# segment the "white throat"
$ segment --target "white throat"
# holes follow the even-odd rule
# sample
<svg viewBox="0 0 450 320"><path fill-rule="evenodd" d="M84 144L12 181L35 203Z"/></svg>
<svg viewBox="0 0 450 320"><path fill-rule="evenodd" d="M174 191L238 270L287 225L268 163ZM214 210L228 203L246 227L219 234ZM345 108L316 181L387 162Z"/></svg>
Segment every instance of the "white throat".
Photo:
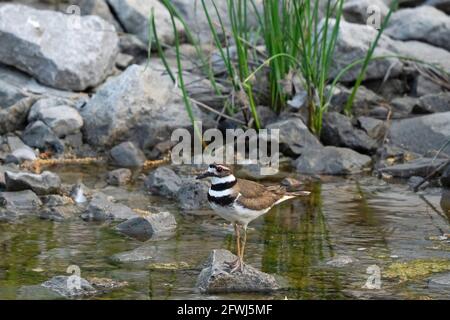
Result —
<svg viewBox="0 0 450 320"><path fill-rule="evenodd" d="M226 183L232 182L236 181L236 179L233 174L223 177L213 177L211 181L212 184L214 185Z"/></svg>

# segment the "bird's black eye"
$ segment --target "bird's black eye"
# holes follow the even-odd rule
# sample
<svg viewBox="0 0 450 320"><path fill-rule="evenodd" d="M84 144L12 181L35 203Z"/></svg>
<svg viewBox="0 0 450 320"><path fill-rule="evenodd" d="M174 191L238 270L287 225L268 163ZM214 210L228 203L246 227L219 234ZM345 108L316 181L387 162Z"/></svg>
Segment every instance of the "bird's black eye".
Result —
<svg viewBox="0 0 450 320"><path fill-rule="evenodd" d="M217 172L222 172L223 169L220 167L218 167L216 168Z"/></svg>

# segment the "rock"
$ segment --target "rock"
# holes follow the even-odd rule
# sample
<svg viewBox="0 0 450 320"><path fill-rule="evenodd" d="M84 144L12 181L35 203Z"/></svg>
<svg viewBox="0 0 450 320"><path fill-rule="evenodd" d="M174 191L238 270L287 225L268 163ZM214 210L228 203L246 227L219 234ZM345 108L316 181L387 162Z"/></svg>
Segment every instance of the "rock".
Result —
<svg viewBox="0 0 450 320"><path fill-rule="evenodd" d="M306 152L294 162L297 172L307 174L343 175L363 172L370 167L372 161L370 157L358 153L350 149L333 147L325 147L320 149L312 149L306 150Z"/></svg>
<svg viewBox="0 0 450 320"><path fill-rule="evenodd" d="M414 190L417 186L421 185L419 189L423 189L429 186L429 184L428 182L424 182L425 179L422 177L416 176L412 176L408 179L407 184L410 189L410 190L414 191Z"/></svg>
<svg viewBox="0 0 450 320"><path fill-rule="evenodd" d="M134 57L138 59L146 59L148 56L147 47L139 38L134 35L126 33L120 35L119 44L120 52Z"/></svg>
<svg viewBox="0 0 450 320"><path fill-rule="evenodd" d="M392 145L423 155L426 155L437 151L447 142L450 135L450 112L441 113L428 115L409 119L405 119L392 122L389 132L389 140ZM448 148L442 151L442 156L449 156L450 152Z"/></svg>
<svg viewBox="0 0 450 320"><path fill-rule="evenodd" d="M93 196L85 212L82 216L83 220L95 221L116 220L125 220L136 217L138 216L136 212L124 205L119 203L114 203L109 200L109 197L102 193L98 192L93 195Z"/></svg>
<svg viewBox="0 0 450 320"><path fill-rule="evenodd" d="M349 0L344 3L343 8L343 13L345 20L352 23L367 24L368 18L369 17L368 13L368 9L372 7L376 7L381 16L380 17L382 22L389 12L389 8L383 0Z"/></svg>
<svg viewBox="0 0 450 320"><path fill-rule="evenodd" d="M384 136L386 129L386 127L384 121L376 119L369 117L362 116L357 118L357 122L359 127L366 132L367 135L371 138L376 140L379 139Z"/></svg>
<svg viewBox="0 0 450 320"><path fill-rule="evenodd" d="M13 105L7 108L2 109L0 105L0 134L4 134L8 132L11 132L25 128L28 113L32 105L37 101L37 97L27 97L20 100Z"/></svg>
<svg viewBox="0 0 450 320"><path fill-rule="evenodd" d="M194 181L189 181L182 184L177 193L177 197L179 204L182 209L187 211L203 209L208 206L209 208L207 196L209 188L208 184L203 181L192 180Z"/></svg>
<svg viewBox="0 0 450 320"><path fill-rule="evenodd" d="M35 153L33 149L24 144L20 138L15 136L7 136L7 140L10 152L10 158L5 159L5 163L14 163L19 164L24 161L32 161L37 158Z"/></svg>
<svg viewBox="0 0 450 320"><path fill-rule="evenodd" d="M98 16L105 20L114 26L117 31L122 31L120 24L116 20L111 12L107 3L105 0L70 0L71 4L79 6L80 10L80 14L84 16L89 15L93 15Z"/></svg>
<svg viewBox="0 0 450 320"><path fill-rule="evenodd" d="M0 205L6 207L6 209L14 211L29 211L38 209L42 204L41 200L37 196L35 193L30 190L24 190L26 191L12 192L0 192Z"/></svg>
<svg viewBox="0 0 450 320"><path fill-rule="evenodd" d="M115 64L119 70L124 70L129 66L135 61L135 58L132 56L127 54L121 53L119 53L116 60Z"/></svg>
<svg viewBox="0 0 450 320"><path fill-rule="evenodd" d="M70 198L66 196L56 195L48 195L44 196L41 196L41 199L46 206L49 207L55 207L68 205L73 204L73 202Z"/></svg>
<svg viewBox="0 0 450 320"><path fill-rule="evenodd" d="M413 80L411 83L411 88L410 93L412 96L419 97L429 94L436 94L444 92L445 90L443 87L427 77L420 74L418 74Z"/></svg>
<svg viewBox="0 0 450 320"><path fill-rule="evenodd" d="M409 57L435 64L442 68L448 72L450 72L450 52L446 50L433 45L418 41L410 40L412 41L396 41L395 46L397 50L402 56Z"/></svg>
<svg viewBox="0 0 450 320"><path fill-rule="evenodd" d="M149 149L160 142L170 140L173 129L190 127L191 123L178 90L174 88L173 83L165 76L149 67L146 70L144 66L131 65L119 76L110 80L100 88L90 101L80 110L84 121L84 132L87 142L94 146L109 147L126 140L133 141L141 150ZM198 109L194 106L194 113L201 117Z"/></svg>
<svg viewBox="0 0 450 320"><path fill-rule="evenodd" d="M279 129L279 135L280 151L287 155L292 156L297 156L302 154L305 149L312 148L318 148L323 147L317 137L312 134L307 127L300 118L289 118L289 119L278 121L267 126L267 129Z"/></svg>
<svg viewBox="0 0 450 320"><path fill-rule="evenodd" d="M58 154L64 152L64 145L47 125L41 121L36 121L26 127L22 135L22 139L27 145L32 147L37 148L42 151L50 150Z"/></svg>
<svg viewBox="0 0 450 320"><path fill-rule="evenodd" d="M425 3L426 5L433 6L440 10L444 11L445 13L450 14L450 1L448 0L427 0Z"/></svg>
<svg viewBox="0 0 450 320"><path fill-rule="evenodd" d="M361 85L357 92L353 104L352 113L358 116L366 116L376 107L381 105L385 103L384 99L371 90ZM341 86L336 86L332 94L331 105L329 111L333 111L341 113L344 112L344 108L351 94L351 89Z"/></svg>
<svg viewBox="0 0 450 320"><path fill-rule="evenodd" d="M161 259L162 254L160 249L156 246L146 244L133 250L116 254L112 256L112 260L123 263L136 262L141 262L150 260Z"/></svg>
<svg viewBox="0 0 450 320"><path fill-rule="evenodd" d="M364 59L371 44L376 38L378 31L371 26L349 23L345 21L341 21L339 35L337 41L332 65L330 69L330 77L334 78L347 66L357 60ZM372 79L383 79L388 71L392 77L399 75L402 70L402 62L396 58L387 58L385 59L375 59L370 62L366 71L365 80ZM380 38L377 47L374 52L373 57L397 54L396 50L395 41L383 34ZM360 72L361 66L354 66L339 79L344 82L351 82L356 80ZM330 18L330 22L329 32L331 33L333 29L335 20Z"/></svg>
<svg viewBox="0 0 450 320"><path fill-rule="evenodd" d="M62 222L75 217L78 212L79 214L79 211L76 207L72 206L57 206L59 207L54 207L46 208L39 213L39 217L44 220L48 220L58 222Z"/></svg>
<svg viewBox="0 0 450 320"><path fill-rule="evenodd" d="M354 128L349 118L339 113L333 112L324 113L323 124L321 135L321 139L324 144L340 147L346 147L365 154L370 154L375 152L377 145L376 141L371 138L361 129Z"/></svg>
<svg viewBox="0 0 450 320"><path fill-rule="evenodd" d="M273 276L262 272L251 266L245 265L242 273L240 272L230 273L230 267L225 263L234 261L237 257L227 250L213 250L209 257L205 267L201 272L197 280L197 286L201 292L210 294L214 293L247 292L269 292L278 290L281 287Z"/></svg>
<svg viewBox="0 0 450 320"><path fill-rule="evenodd" d="M120 224L115 229L126 235L137 239L141 241L146 241L154 237L169 235L175 230L177 225L174 216L168 212L162 212L160 213L152 214L145 216L132 218Z"/></svg>
<svg viewBox="0 0 450 320"><path fill-rule="evenodd" d="M17 191L30 190L34 191L37 195L44 195L58 193L61 187L61 181L58 175L49 171L45 171L41 174L34 174L26 172L18 172L16 173L8 171L5 174L5 182L7 191Z"/></svg>
<svg viewBox="0 0 450 320"><path fill-rule="evenodd" d="M420 6L416 8L408 8L397 11L393 13L389 22L389 26L385 29L384 33L394 39L403 40L416 40L428 43L445 49L450 51L450 17L441 11L431 6Z"/></svg>
<svg viewBox="0 0 450 320"><path fill-rule="evenodd" d="M403 164L399 164L379 169L378 171L381 173L387 174L394 177L404 178L408 178L412 176L416 176L425 177L429 175L446 161L441 159L437 159L427 158L421 158Z"/></svg>
<svg viewBox="0 0 450 320"><path fill-rule="evenodd" d="M432 290L443 290L447 291L450 287L450 273L446 273L444 274L436 275L428 279L428 288Z"/></svg>
<svg viewBox="0 0 450 320"><path fill-rule="evenodd" d="M412 97L406 96L402 97L400 97L393 99L391 103L392 107L393 116L392 117L396 119L409 117L415 107L420 103L418 99Z"/></svg>
<svg viewBox="0 0 450 320"><path fill-rule="evenodd" d="M354 259L353 258L349 256L342 255L340 256L334 257L334 258L326 262L327 265L330 266L338 268L341 268L350 264L354 263Z"/></svg>
<svg viewBox="0 0 450 320"><path fill-rule="evenodd" d="M42 287L47 288L65 298L72 298L90 296L95 295L97 292L95 288L86 280L80 277L74 275L70 277L68 276L56 276L45 282L41 284Z"/></svg>
<svg viewBox="0 0 450 320"><path fill-rule="evenodd" d="M43 122L60 138L75 133L79 132L83 125L83 120L78 111L73 107L65 105L51 105L58 103L52 99L45 99L44 101L52 100L54 103L36 103L31 109L28 119L29 123L38 120Z"/></svg>
<svg viewBox="0 0 450 320"><path fill-rule="evenodd" d="M450 188L450 166L447 166L444 171L442 175L440 180L442 185L445 187Z"/></svg>
<svg viewBox="0 0 450 320"><path fill-rule="evenodd" d="M118 50L118 39L114 27L99 17L91 16L77 17L79 24L66 14L50 11L36 10L26 6L15 4L7 4L0 7L0 42L8 45L0 46L0 62L11 65L32 75L42 83L53 87L68 90L81 91L99 84L111 73Z"/></svg>
<svg viewBox="0 0 450 320"><path fill-rule="evenodd" d="M126 184L131 180L132 174L131 170L124 168L120 168L122 169L117 169L109 172L108 175L107 179L107 183L114 186L121 186Z"/></svg>
<svg viewBox="0 0 450 320"><path fill-rule="evenodd" d="M174 171L167 167L159 167L148 175L145 181L145 186L149 189L151 193L162 196L174 198L177 194L182 184L182 180Z"/></svg>
<svg viewBox="0 0 450 320"><path fill-rule="evenodd" d="M435 94L431 94L423 96L419 99L419 103L413 108L413 113L420 114L426 114L442 112L450 112L450 92L445 92L443 93Z"/></svg>
<svg viewBox="0 0 450 320"><path fill-rule="evenodd" d="M172 44L174 43L174 33L170 15L168 11L163 4L156 0L149 0L145 1L137 0L107 0L116 15L127 32L134 34L139 37L139 39L145 43L149 42L148 26L150 13L154 10L155 24L158 37L161 43ZM181 23L176 19L176 25L178 33L183 33L184 29Z"/></svg>
<svg viewBox="0 0 450 320"><path fill-rule="evenodd" d="M123 167L141 167L144 163L146 159L144 153L139 149L131 142L124 142L111 149L110 154L112 164L116 166Z"/></svg>

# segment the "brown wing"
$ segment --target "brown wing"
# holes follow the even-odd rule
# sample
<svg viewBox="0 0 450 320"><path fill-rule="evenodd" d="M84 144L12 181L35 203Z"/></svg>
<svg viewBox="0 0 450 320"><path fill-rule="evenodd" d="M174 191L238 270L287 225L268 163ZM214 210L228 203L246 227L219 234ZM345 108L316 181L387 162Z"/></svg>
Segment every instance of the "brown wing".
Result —
<svg viewBox="0 0 450 320"><path fill-rule="evenodd" d="M241 196L237 200L238 203L250 209L257 210L262 210L270 207L283 196L284 192L283 193L279 186L273 187L267 187L263 185L259 184L255 182L243 179L238 179L237 185Z"/></svg>

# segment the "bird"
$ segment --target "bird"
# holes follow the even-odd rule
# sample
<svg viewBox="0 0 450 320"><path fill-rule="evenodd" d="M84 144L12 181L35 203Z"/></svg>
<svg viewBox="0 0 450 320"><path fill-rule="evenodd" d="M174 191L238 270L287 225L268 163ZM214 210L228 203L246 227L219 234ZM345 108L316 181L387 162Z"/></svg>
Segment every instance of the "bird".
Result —
<svg viewBox="0 0 450 320"><path fill-rule="evenodd" d="M244 268L244 254L247 237L247 229L249 223L268 212L272 207L292 198L299 196L307 196L311 192L305 191L287 192L282 185L266 186L250 180L241 179L237 179L230 168L224 165L215 163L209 165L207 170L196 177L196 179L200 179L211 178L211 184L207 194L208 201L212 209L222 218L233 224L236 240L237 260L228 263L231 269L230 274L238 271L243 272ZM242 244L240 232L242 228L243 232Z"/></svg>

